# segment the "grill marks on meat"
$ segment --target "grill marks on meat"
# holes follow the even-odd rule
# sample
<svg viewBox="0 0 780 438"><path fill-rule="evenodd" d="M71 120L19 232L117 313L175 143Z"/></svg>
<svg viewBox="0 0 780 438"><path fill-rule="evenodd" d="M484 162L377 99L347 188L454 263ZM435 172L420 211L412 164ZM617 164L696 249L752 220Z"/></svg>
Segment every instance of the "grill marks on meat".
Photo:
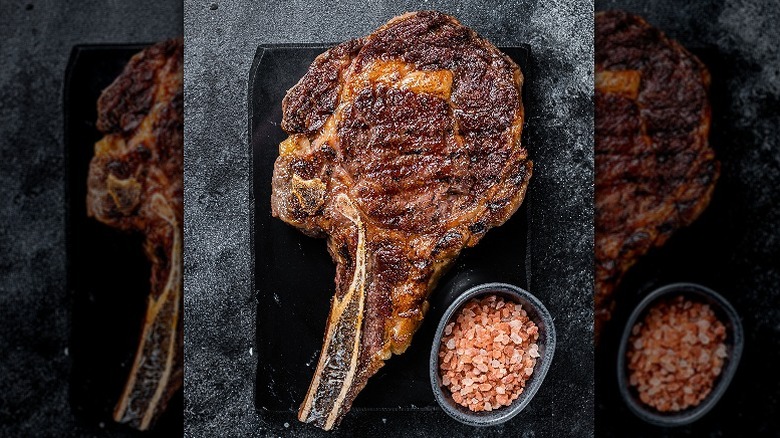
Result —
<svg viewBox="0 0 780 438"><path fill-rule="evenodd" d="M618 11L597 13L595 24L596 53L595 134L596 195L595 242L596 275L595 286L596 335L612 314L614 290L628 269L651 248L663 245L676 230L693 222L709 203L719 172L719 165L708 143L710 123L710 107L708 99L709 74L706 68L694 55L637 16Z"/></svg>
<svg viewBox="0 0 780 438"><path fill-rule="evenodd" d="M182 40L172 40L152 46L134 56L121 74L102 94L98 102L98 129L105 135L95 146L95 154L89 168L87 204L88 215L112 227L131 232L140 232L146 236L144 248L152 266L148 303L139 344L127 382L114 411L114 419L145 431L164 410L171 397L183 384L182 365L182 215L183 143Z"/></svg>
<svg viewBox="0 0 780 438"><path fill-rule="evenodd" d="M298 418L327 430L337 425L367 381L392 355L405 352L428 307L426 299L441 275L463 249L475 245L490 228L501 225L520 207L533 167L520 143L524 113L520 94L523 78L519 68L505 55L452 17L431 10L398 16L367 37L348 41L321 54L296 86L284 97L282 128L291 135L280 146L273 177L272 214L311 236L328 237L328 249L337 266L336 287L318 366Z"/></svg>

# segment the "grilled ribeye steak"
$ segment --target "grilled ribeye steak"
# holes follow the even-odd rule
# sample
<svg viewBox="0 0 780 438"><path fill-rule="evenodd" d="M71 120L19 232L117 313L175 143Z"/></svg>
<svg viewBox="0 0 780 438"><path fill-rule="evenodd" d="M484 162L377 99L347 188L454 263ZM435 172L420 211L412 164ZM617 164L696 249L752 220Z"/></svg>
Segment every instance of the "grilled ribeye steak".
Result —
<svg viewBox="0 0 780 438"><path fill-rule="evenodd" d="M462 249L476 245L490 228L503 224L521 205L533 166L520 142L524 115L521 98L522 72L511 59L452 17L426 10L396 17L367 37L345 42L318 56L306 74L284 97L282 127L290 136L280 144L273 177L272 213L310 236L328 237L328 250L337 265L336 286L318 365L298 418L327 430L337 425L367 381L392 355L405 352L427 309L427 297L446 268L451 265Z"/></svg>
<svg viewBox="0 0 780 438"><path fill-rule="evenodd" d="M595 303L597 336L612 314L614 290L628 269L651 248L663 245L676 230L692 223L709 203L719 172L719 164L708 142L710 123L710 107L708 99L709 74L705 66L691 53L637 16L617 11L597 13L595 23L596 60L595 93L595 197L596 201L595 234Z"/></svg>
<svg viewBox="0 0 780 438"><path fill-rule="evenodd" d="M88 215L114 228L145 234L145 252L152 265L148 303L140 340L129 377L114 412L114 419L142 430L147 429L165 408L171 397L183 384L182 365L182 221L183 137L182 40L171 40L150 47L134 56L117 79L103 91L98 102L98 116L97 127L105 136L95 144L95 153L89 168L87 204Z"/></svg>

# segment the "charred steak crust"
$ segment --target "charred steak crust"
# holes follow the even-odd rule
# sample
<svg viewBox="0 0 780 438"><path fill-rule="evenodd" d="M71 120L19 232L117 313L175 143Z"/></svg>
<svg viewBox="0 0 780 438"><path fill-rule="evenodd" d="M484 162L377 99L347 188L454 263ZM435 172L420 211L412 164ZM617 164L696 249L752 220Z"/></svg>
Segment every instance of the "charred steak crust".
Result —
<svg viewBox="0 0 780 438"><path fill-rule="evenodd" d="M284 97L282 127L291 136L281 144L273 175L272 214L311 236L328 237L328 249L337 265L336 290L318 368L298 417L328 430L338 423L366 382L391 355L404 352L427 310L427 298L440 276L463 249L475 245L490 228L503 224L521 205L533 166L520 142L524 116L521 94L523 77L517 65L495 47L450 16L432 10L398 16L368 36L341 44L320 55L297 85Z"/></svg>
<svg viewBox="0 0 780 438"><path fill-rule="evenodd" d="M676 230L692 223L709 203L719 172L719 163L709 145L710 109L708 94L710 79L707 69L696 57L641 18L621 11L596 13L595 26L595 61L596 73L595 118L596 211L595 224L595 300L597 336L612 314L614 290L628 269L651 248L663 245Z"/></svg>
<svg viewBox="0 0 780 438"><path fill-rule="evenodd" d="M181 316L182 289L181 262L183 151L183 57L182 40L178 39L156 44L135 55L117 79L99 97L97 127L105 136L94 146L95 154L90 164L88 179L87 209L88 215L109 226L130 232L139 232L145 235L145 252L152 265L148 304L137 352L123 392L114 410L114 419L141 430L149 428L164 410L170 398L182 385L182 348L183 334Z"/></svg>

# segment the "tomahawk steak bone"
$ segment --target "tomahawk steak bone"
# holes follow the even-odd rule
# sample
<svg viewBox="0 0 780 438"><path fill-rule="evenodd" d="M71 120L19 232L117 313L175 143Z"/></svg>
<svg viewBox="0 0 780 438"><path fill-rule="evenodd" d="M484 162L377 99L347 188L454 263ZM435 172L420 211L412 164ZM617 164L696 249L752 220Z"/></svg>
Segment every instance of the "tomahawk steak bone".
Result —
<svg viewBox="0 0 780 438"><path fill-rule="evenodd" d="M145 235L145 252L152 265L150 290L139 343L126 384L114 412L114 419L141 430L147 430L166 408L167 403L183 382L182 367L182 236L183 138L183 43L180 39L159 43L144 50L133 57L118 78L104 90L99 99L97 128L106 135L94 145L95 154L90 164L88 180L87 210L89 215L112 227Z"/></svg>
<svg viewBox="0 0 780 438"><path fill-rule="evenodd" d="M533 166L520 142L524 115L521 98L522 74L516 63L451 16L426 10L396 17L367 37L348 41L321 54L283 100L282 127L290 136L280 144L273 175L272 214L312 236L327 237L329 252L337 265L336 286L317 369L299 411L299 419L328 430L337 425L367 381L394 354L403 354L427 311L427 297L439 278L462 249L476 245L490 228L503 224L521 205Z"/></svg>

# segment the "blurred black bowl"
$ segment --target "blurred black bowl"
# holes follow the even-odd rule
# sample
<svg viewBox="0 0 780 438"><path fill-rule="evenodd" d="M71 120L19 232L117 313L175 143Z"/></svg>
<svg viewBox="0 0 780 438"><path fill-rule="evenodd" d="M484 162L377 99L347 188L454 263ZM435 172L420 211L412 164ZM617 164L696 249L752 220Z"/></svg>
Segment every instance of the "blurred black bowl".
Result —
<svg viewBox="0 0 780 438"><path fill-rule="evenodd" d="M710 289L700 285L691 283L674 283L655 290L642 300L631 314L623 333L619 347L617 363L617 376L619 389L623 399L631 411L644 421L658 426L671 427L689 424L699 419L712 409L725 392L736 371L744 345L744 336L739 316L734 309L721 295ZM725 342L727 349L727 355L722 372L717 378L709 395L697 405L678 412L663 413L643 403L639 398L635 390L629 387L629 380L626 359L628 344L632 329L636 323L644 318L646 311L661 299L681 295L692 300L709 304L718 319L724 324L727 334Z"/></svg>

